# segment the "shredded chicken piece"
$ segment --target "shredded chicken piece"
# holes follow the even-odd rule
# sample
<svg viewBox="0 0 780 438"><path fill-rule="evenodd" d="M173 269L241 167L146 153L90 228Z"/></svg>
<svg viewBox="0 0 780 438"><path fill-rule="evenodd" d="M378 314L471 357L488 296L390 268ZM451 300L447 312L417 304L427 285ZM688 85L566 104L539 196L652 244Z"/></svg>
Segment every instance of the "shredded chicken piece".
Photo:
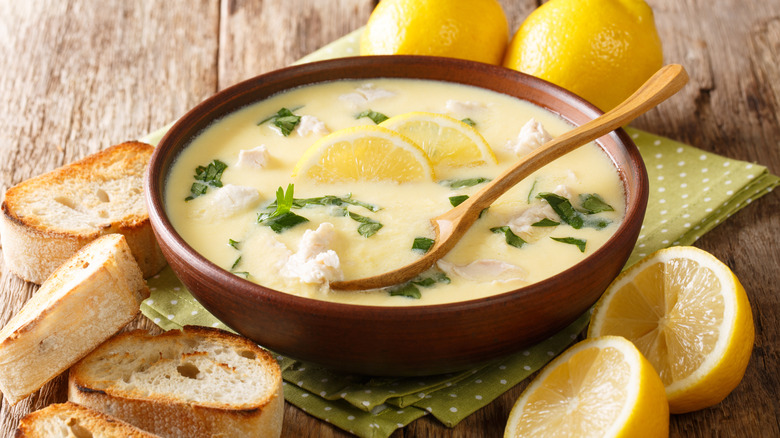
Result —
<svg viewBox="0 0 780 438"><path fill-rule="evenodd" d="M343 279L343 273L340 267L340 262L337 253L328 247L335 236L334 227L331 223L326 222L319 225L316 230L306 230L298 246L298 251L289 257L281 271L283 277L296 278L305 283L327 283Z"/></svg>
<svg viewBox="0 0 780 438"><path fill-rule="evenodd" d="M269 155L268 151L264 144L252 149L243 150L239 151L238 160L236 166L238 167L261 168L265 167L268 163Z"/></svg>
<svg viewBox="0 0 780 438"><path fill-rule="evenodd" d="M551 135L545 130L541 123L532 118L521 128L516 138L508 141L505 147L513 151L516 155L520 156L528 154L543 144L552 139Z"/></svg>
<svg viewBox="0 0 780 438"><path fill-rule="evenodd" d="M258 191L254 187L250 187L230 184L226 184L214 193L210 203L211 209L221 216L228 217L252 207L259 201L260 197Z"/></svg>
<svg viewBox="0 0 780 438"><path fill-rule="evenodd" d="M519 266L498 260L490 259L477 260L466 265L458 265L442 260L437 261L437 266L449 275L454 276L456 275L468 280L479 282L505 282L517 280L524 280L527 276L527 271Z"/></svg>
<svg viewBox="0 0 780 438"><path fill-rule="evenodd" d="M380 99L394 96L396 93L391 91L375 87L374 83L366 83L352 92L339 96L340 100L347 102L354 108L365 108L368 104Z"/></svg>
<svg viewBox="0 0 780 438"><path fill-rule="evenodd" d="M319 135L325 135L331 132L327 127L324 122L320 121L317 117L309 115L302 115L296 131L301 137L306 136L313 133Z"/></svg>

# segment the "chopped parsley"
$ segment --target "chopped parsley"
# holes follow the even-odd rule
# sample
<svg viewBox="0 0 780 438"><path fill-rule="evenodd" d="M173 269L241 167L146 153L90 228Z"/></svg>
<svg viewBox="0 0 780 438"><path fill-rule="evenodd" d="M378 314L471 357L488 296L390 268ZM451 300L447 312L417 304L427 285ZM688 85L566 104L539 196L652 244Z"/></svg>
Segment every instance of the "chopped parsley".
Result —
<svg viewBox="0 0 780 438"><path fill-rule="evenodd" d="M236 249L239 249L240 242L229 238L228 245Z"/></svg>
<svg viewBox="0 0 780 438"><path fill-rule="evenodd" d="M348 212L348 215L354 220L360 223L358 229L358 233L363 236L367 238L372 236L382 228L384 225L372 219L352 212Z"/></svg>
<svg viewBox="0 0 780 438"><path fill-rule="evenodd" d="M505 238L505 242L509 245L517 248L521 248L526 242L520 237L515 234L511 231L510 227L506 226L502 226L500 227L496 227L490 228L490 231L497 234L504 234Z"/></svg>
<svg viewBox="0 0 780 438"><path fill-rule="evenodd" d="M231 267L231 271L232 271L238 266L241 261L242 257L240 255L234 262Z"/></svg>
<svg viewBox="0 0 780 438"><path fill-rule="evenodd" d="M581 252L585 252L586 240L569 237L562 238L550 237L554 240L563 243L574 245L578 247Z"/></svg>
<svg viewBox="0 0 780 438"><path fill-rule="evenodd" d="M274 232L279 233L287 229L308 221L308 219L290 211L293 205L293 198L294 184L289 184L285 192L280 186L276 193L276 199L275 210L270 213L262 213L258 215L257 222L263 225L269 226Z"/></svg>
<svg viewBox="0 0 780 438"><path fill-rule="evenodd" d="M455 207L459 205L468 199L470 197L467 195L455 195L457 196L453 196L449 197L449 200L452 206Z"/></svg>
<svg viewBox="0 0 780 438"><path fill-rule="evenodd" d="M538 179L535 179L529 191L527 199L527 203L530 204L533 197L533 194L535 189L538 182Z"/></svg>
<svg viewBox="0 0 780 438"><path fill-rule="evenodd" d="M384 114L374 111L369 109L360 113L355 116L355 119L358 119L366 117L372 120L376 125L390 118Z"/></svg>
<svg viewBox="0 0 780 438"><path fill-rule="evenodd" d="M430 275L422 274L418 276L406 283L387 289L388 293L392 296L401 296L414 299L421 299L421 293L418 287L430 287L438 283L450 283L450 278L444 273L440 271L435 271Z"/></svg>
<svg viewBox="0 0 780 438"><path fill-rule="evenodd" d="M277 113L259 122L257 125L261 125L266 122L271 121L275 126L279 128L281 132L285 137L290 135L292 131L300 122L301 116L296 115L292 112L302 107L296 107L291 110L283 106Z"/></svg>
<svg viewBox="0 0 780 438"><path fill-rule="evenodd" d="M440 181L440 185L441 184L454 189L466 187L471 187L483 183L491 181L489 178L479 177L475 178L464 179L458 180L446 180Z"/></svg>
<svg viewBox="0 0 780 438"><path fill-rule="evenodd" d="M568 199L562 196L549 192L542 192L537 195L537 197L546 200L553 210L558 214L562 221L577 229L583 228L583 219L581 214L575 210Z"/></svg>
<svg viewBox="0 0 780 438"><path fill-rule="evenodd" d="M588 214L593 214L606 211L614 211L613 207L606 203L599 195L594 193L595 194L580 194L579 197L582 209Z"/></svg>
<svg viewBox="0 0 780 438"><path fill-rule="evenodd" d="M412 250L416 250L421 251L424 253L429 251L434 244L434 240L429 238L422 237L418 237L414 239L412 246Z"/></svg>
<svg viewBox="0 0 780 438"><path fill-rule="evenodd" d="M468 125L473 127L476 126L476 122L474 121L470 118L465 118L460 121Z"/></svg>
<svg viewBox="0 0 780 438"><path fill-rule="evenodd" d="M310 205L331 206L344 206L345 204L350 205L359 206L371 211L374 212L381 210L379 206L353 199L351 193L344 196L340 196L328 195L320 197L308 198L293 198L291 206L295 208L303 208ZM269 207L275 207L276 203L272 203Z"/></svg>
<svg viewBox="0 0 780 438"><path fill-rule="evenodd" d="M206 166L197 166L194 177L196 180L191 187L191 194L185 198L185 201L189 201L202 195L206 194L209 186L214 187L222 187L221 177L224 171L228 166L222 161L215 159Z"/></svg>
<svg viewBox="0 0 780 438"><path fill-rule="evenodd" d="M548 218L545 218L533 224L530 226L539 227L553 227L561 224L558 222L552 220Z"/></svg>

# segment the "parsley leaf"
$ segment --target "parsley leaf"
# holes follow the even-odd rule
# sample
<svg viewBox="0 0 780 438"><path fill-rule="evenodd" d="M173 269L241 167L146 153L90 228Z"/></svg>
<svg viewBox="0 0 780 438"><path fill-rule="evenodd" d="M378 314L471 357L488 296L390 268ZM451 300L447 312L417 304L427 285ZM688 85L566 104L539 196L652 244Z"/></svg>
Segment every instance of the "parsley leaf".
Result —
<svg viewBox="0 0 780 438"><path fill-rule="evenodd" d="M345 204L363 207L364 208L373 212L381 210L379 206L365 202L353 199L351 193L344 196L340 196L328 195L320 197L308 198L293 198L292 206L296 208L302 208L309 205L336 206L342 206Z"/></svg>
<svg viewBox="0 0 780 438"><path fill-rule="evenodd" d="M490 228L490 231L497 234L504 234L506 243L511 246L518 248L521 248L526 242L521 238L515 234L511 231L510 227L506 226L499 227Z"/></svg>
<svg viewBox="0 0 780 438"><path fill-rule="evenodd" d="M542 192L537 195L537 197L546 200L548 203L564 222L576 229L582 228L583 224L582 216L575 210L568 199L562 196L548 192Z"/></svg>
<svg viewBox="0 0 780 438"><path fill-rule="evenodd" d="M469 187L473 186L490 181L490 178L479 177L474 178L465 179L457 180L446 180L440 181L440 184L444 185L451 188L458 188Z"/></svg>
<svg viewBox="0 0 780 438"><path fill-rule="evenodd" d="M354 220L362 224L358 228L358 233L363 236L367 238L372 236L382 228L383 224L380 223L369 218L352 212L348 212L348 215Z"/></svg>
<svg viewBox="0 0 780 438"><path fill-rule="evenodd" d="M527 199L527 203L530 204L533 197L533 193L535 189L538 182L538 179L535 179L529 191Z"/></svg>
<svg viewBox="0 0 780 438"><path fill-rule="evenodd" d="M450 278L444 273L440 271L436 271L429 275L421 274L408 282L398 286L387 289L388 293L392 296L403 296L408 298L419 299L421 298L421 292L417 286L424 287L430 287L438 283L450 283Z"/></svg>
<svg viewBox="0 0 780 438"><path fill-rule="evenodd" d="M241 261L242 257L240 255L234 262L231 267L231 271L235 269L239 264Z"/></svg>
<svg viewBox="0 0 780 438"><path fill-rule="evenodd" d="M274 232L279 233L286 229L291 228L301 223L308 222L307 218L298 215L290 211L293 205L293 200L294 184L289 184L285 192L280 186L276 193L276 209L271 213L261 213L258 217L257 222L270 227Z"/></svg>
<svg viewBox="0 0 780 438"><path fill-rule="evenodd" d="M538 227L553 227L561 224L548 218L543 218L543 219L535 223L531 224L531 226Z"/></svg>
<svg viewBox="0 0 780 438"><path fill-rule="evenodd" d="M390 118L384 114L374 111L369 109L360 113L355 116L355 119L358 119L366 117L372 120L376 125Z"/></svg>
<svg viewBox="0 0 780 438"><path fill-rule="evenodd" d="M613 207L606 203L599 195L594 193L595 194L580 194L579 197L582 209L588 214L593 214L606 211L614 211Z"/></svg>
<svg viewBox="0 0 780 438"><path fill-rule="evenodd" d="M221 177L224 171L228 166L222 161L215 159L206 166L197 166L194 177L196 180L191 187L191 192L190 196L186 197L184 201L189 201L202 195L206 194L209 186L214 187L222 187Z"/></svg>
<svg viewBox="0 0 780 438"><path fill-rule="evenodd" d="M277 113L261 121L257 125L259 126L266 122L271 121L275 126L279 128L281 132L285 137L290 135L293 129L297 126L301 119L301 116L296 115L292 112L302 107L296 107L291 110L283 106Z"/></svg>
<svg viewBox="0 0 780 438"><path fill-rule="evenodd" d="M470 126L474 127L476 124L477 123L470 118L465 118L460 121Z"/></svg>
<svg viewBox="0 0 780 438"><path fill-rule="evenodd" d="M586 240L569 237L562 238L550 237L554 240L560 242L577 246L581 252L585 251L586 244Z"/></svg>
<svg viewBox="0 0 780 438"><path fill-rule="evenodd" d="M449 197L449 200L452 206L455 207L459 205L468 199L470 197L467 195L455 195L457 196L453 196Z"/></svg>
<svg viewBox="0 0 780 438"><path fill-rule="evenodd" d="M433 239L422 237L418 237L414 239L412 246L412 250L418 250L424 253L430 250L434 243Z"/></svg>

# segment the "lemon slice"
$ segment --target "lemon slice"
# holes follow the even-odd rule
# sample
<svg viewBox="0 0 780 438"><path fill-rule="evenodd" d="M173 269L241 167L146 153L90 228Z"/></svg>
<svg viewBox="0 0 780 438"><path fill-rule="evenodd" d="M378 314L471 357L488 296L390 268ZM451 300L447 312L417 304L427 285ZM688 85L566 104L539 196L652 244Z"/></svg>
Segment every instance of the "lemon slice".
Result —
<svg viewBox="0 0 780 438"><path fill-rule="evenodd" d="M504 438L527 437L668 437L669 413L663 385L652 366L631 342L621 337L607 336L601 338L587 339L571 347L545 367L529 385L517 401L510 414L504 434Z"/></svg>
<svg viewBox="0 0 780 438"><path fill-rule="evenodd" d="M655 367L665 385L671 413L682 413L700 409L719 403L735 388L742 378L752 351L754 336L753 318L745 290L731 270L709 253L693 247L672 247L655 252L623 272L609 287L598 303L591 318L588 336L619 335L630 339Z"/></svg>
<svg viewBox="0 0 780 438"><path fill-rule="evenodd" d="M471 126L456 119L441 114L422 112L411 112L389 118L379 125L397 132L409 138L422 148L428 155L435 166L447 166L452 167L475 166L491 163L496 164L496 158L491 148L479 132Z"/></svg>
<svg viewBox="0 0 780 438"><path fill-rule="evenodd" d="M423 181L433 181L434 175L431 163L424 151L411 140L391 130L377 126L360 126L339 130L321 138L305 151L293 170L293 177L299 176L322 182L357 181L371 181L390 180L398 182Z"/></svg>

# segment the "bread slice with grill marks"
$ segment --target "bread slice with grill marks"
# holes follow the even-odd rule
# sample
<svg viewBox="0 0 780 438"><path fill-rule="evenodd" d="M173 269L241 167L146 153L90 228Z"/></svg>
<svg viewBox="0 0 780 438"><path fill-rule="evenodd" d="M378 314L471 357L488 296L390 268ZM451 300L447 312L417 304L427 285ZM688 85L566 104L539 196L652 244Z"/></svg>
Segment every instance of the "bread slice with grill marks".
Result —
<svg viewBox="0 0 780 438"><path fill-rule="evenodd" d="M155 337L142 330L116 335L72 367L69 373L68 399L110 415L149 431L167 437L253 436L278 437L281 433L284 401L282 391L281 371L275 359L267 352L246 338L218 329L188 326L181 330L172 330Z"/></svg>
<svg viewBox="0 0 780 438"><path fill-rule="evenodd" d="M147 212L143 192L143 178L154 148L150 145L138 142L126 142L106 149L78 161L22 182L6 191L0 217L0 234L5 262L9 269L24 280L40 284L59 266L79 249L102 234L119 233L124 235L145 277L149 277L160 271L166 264L153 233Z"/></svg>

